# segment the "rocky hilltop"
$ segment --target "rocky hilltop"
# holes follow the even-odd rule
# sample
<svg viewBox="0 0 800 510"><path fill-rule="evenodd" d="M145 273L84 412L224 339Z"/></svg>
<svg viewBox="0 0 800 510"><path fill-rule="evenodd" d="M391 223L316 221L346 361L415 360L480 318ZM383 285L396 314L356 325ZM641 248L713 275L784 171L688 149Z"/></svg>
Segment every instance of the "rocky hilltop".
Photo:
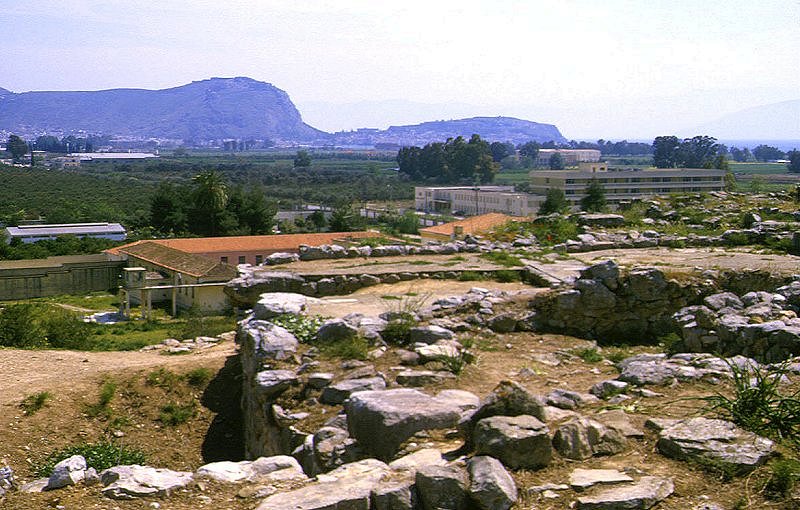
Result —
<svg viewBox="0 0 800 510"><path fill-rule="evenodd" d="M280 143L293 144L395 147L406 145L420 145L457 136L469 137L476 133L486 140L519 143L531 141L566 141L556 126L507 117L477 117L465 119L427 122L414 125L392 126L386 130L366 129L330 134L307 125L287 93L271 84L244 77L230 78L213 78L163 90L117 89L94 91L43 91L16 93L0 88L0 132L14 133L30 139L43 134L98 134L139 139L151 138L181 140L186 143L225 139L253 140L270 140Z"/></svg>
<svg viewBox="0 0 800 510"><path fill-rule="evenodd" d="M119 89L96 91L72 91L12 93L0 88L0 130L33 135L45 132L57 133L84 132L143 138L149 137L190 140L204 140L226 138L308 141L327 136L324 132L315 129L303 122L300 114L286 92L270 84L243 77L230 78L213 78L163 90Z"/></svg>
<svg viewBox="0 0 800 510"><path fill-rule="evenodd" d="M540 123L508 117L473 117L464 119L431 121L413 125L391 126L387 130L369 129L361 129L350 132L339 132L334 135L336 143L355 145L394 145L398 146L423 145L432 141L443 141L451 137L463 136L467 138L476 133L486 140L504 142L509 141L516 144L532 141L543 142L551 141L562 142L567 141L555 125Z"/></svg>

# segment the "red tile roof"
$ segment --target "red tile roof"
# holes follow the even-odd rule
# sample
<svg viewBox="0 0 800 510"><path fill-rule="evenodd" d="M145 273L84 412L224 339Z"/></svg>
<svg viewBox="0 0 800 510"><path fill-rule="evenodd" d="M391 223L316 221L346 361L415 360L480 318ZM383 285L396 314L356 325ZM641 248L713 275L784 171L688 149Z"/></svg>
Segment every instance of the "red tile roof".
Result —
<svg viewBox="0 0 800 510"><path fill-rule="evenodd" d="M466 218L465 219L443 224L424 228L419 231L421 235L428 233L434 235L446 235L448 236L453 234L456 226L463 226L463 234L476 234L485 232L494 227L505 223L509 221L523 219L499 213L488 213L482 215Z"/></svg>
<svg viewBox="0 0 800 510"><path fill-rule="evenodd" d="M241 236L194 238L161 239L145 241L139 241L107 250L108 253L116 254L128 247L144 242L151 242L187 253L198 254L240 252L297 252L301 244L316 246L326 244L332 244L339 240L348 239L359 239L382 236L379 232L364 231L354 232L318 233Z"/></svg>

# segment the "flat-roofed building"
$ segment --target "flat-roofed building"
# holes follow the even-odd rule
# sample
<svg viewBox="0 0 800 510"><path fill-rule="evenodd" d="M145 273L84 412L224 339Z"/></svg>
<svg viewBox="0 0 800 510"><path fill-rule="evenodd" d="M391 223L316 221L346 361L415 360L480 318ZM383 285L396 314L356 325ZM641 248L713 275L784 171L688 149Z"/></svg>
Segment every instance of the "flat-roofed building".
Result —
<svg viewBox="0 0 800 510"><path fill-rule="evenodd" d="M692 193L724 190L724 171L713 169L696 169L676 168L674 169L649 169L599 170L595 171L583 170L534 170L530 172L530 188L533 193L545 195L548 189L554 188L563 190L568 200L575 206L585 195L585 191L594 178L604 187L607 203L612 204L650 196L678 193Z"/></svg>
<svg viewBox="0 0 800 510"><path fill-rule="evenodd" d="M126 239L126 229L118 223L77 223L75 224L55 224L23 225L6 228L6 242L10 243L17 238L24 243L32 243L44 240L53 240L60 236L73 235L79 238L90 237L108 239L116 241L122 241Z"/></svg>
<svg viewBox="0 0 800 510"><path fill-rule="evenodd" d="M540 149L536 159L536 164L544 166L548 165L551 157L555 154L560 154L563 159L564 164L568 166L575 166L582 162L599 162L601 157L601 152L596 149Z"/></svg>
<svg viewBox="0 0 800 510"><path fill-rule="evenodd" d="M515 192L513 186L457 186L455 187L415 187L415 208L419 211L473 216L488 213L498 213L516 216L530 216L536 214L541 203L545 197L526 193Z"/></svg>

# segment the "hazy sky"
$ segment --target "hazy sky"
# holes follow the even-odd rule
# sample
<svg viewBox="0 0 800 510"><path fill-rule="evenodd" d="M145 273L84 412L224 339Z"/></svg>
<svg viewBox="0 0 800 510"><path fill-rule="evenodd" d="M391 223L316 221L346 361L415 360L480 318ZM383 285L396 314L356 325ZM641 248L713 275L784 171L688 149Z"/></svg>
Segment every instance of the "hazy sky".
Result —
<svg viewBox="0 0 800 510"><path fill-rule="evenodd" d="M0 31L4 58L0 73L0 86L16 92L35 90L93 90L118 87L166 88L214 76L247 76L272 83L290 94L308 123L327 130L360 127L364 121L379 127L423 116L417 120L465 115L509 115L558 124L566 136L646 137L667 131L690 128L742 108L800 98L800 0L679 0L435 1L321 0L273 1L0 0Z"/></svg>

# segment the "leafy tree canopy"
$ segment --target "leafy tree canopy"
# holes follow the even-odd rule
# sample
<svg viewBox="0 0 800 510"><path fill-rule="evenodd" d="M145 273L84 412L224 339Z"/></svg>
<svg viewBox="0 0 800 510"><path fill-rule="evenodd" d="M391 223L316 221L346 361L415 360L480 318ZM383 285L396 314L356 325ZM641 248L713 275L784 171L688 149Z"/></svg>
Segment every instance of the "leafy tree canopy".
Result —
<svg viewBox="0 0 800 510"><path fill-rule="evenodd" d="M487 183L492 181L500 166L493 158L489 143L481 139L479 135L472 135L469 141L465 141L463 137L452 138L443 143L437 142L428 144L423 147L403 147L398 153L397 158L400 172L416 180L430 179L440 183L472 182L477 178L482 183Z"/></svg>

